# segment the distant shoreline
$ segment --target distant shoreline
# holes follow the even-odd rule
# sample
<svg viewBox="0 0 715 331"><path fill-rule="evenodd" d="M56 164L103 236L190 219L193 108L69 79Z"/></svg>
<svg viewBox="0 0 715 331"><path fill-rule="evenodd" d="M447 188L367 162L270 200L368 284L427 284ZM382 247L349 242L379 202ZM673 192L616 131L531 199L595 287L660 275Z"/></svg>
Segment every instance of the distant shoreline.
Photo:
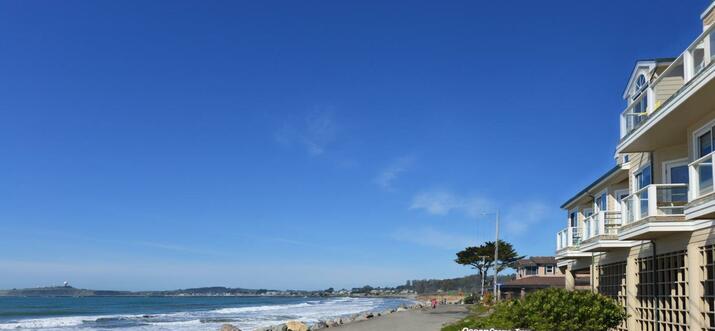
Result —
<svg viewBox="0 0 715 331"><path fill-rule="evenodd" d="M43 297L47 298L54 297L317 297L328 298L332 297L373 298L413 298L415 293L398 293L386 292L364 293L353 293L345 290L337 291L270 290L258 290L237 288L211 287L162 291L125 291L80 289L69 286L57 286L53 287L46 287L4 290L0 290L0 297Z"/></svg>

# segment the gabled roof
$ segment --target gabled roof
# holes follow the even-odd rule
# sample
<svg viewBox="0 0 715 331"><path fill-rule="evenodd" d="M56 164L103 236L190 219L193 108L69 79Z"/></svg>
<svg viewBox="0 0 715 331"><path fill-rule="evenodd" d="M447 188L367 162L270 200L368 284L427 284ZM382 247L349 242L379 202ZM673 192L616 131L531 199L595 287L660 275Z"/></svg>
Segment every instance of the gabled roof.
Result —
<svg viewBox="0 0 715 331"><path fill-rule="evenodd" d="M645 59L637 60L628 80L623 93L623 99L628 98L629 92L632 85L635 81L637 77L637 73L640 68L646 67L650 70L658 66L663 65L668 65L678 58L655 58L653 59Z"/></svg>
<svg viewBox="0 0 715 331"><path fill-rule="evenodd" d="M551 264L556 265L557 262L554 256L535 256L516 261L516 267L521 267L534 266L546 264Z"/></svg>

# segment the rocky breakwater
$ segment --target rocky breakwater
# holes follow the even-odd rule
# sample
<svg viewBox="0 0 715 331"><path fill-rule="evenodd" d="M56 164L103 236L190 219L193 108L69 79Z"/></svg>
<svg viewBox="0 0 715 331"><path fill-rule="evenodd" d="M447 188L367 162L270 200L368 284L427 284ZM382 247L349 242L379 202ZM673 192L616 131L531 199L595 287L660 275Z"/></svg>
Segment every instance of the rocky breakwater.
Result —
<svg viewBox="0 0 715 331"><path fill-rule="evenodd" d="M429 305L426 304L418 303L411 305L404 305L397 308L386 310L382 312L366 312L349 316L340 317L333 319L323 320L310 324L310 325L300 321L292 321L282 324L258 328L253 331L312 331L338 327L342 325L369 320L375 318L399 312L401 312L413 309L421 309ZM223 324L219 331L241 331L240 329L230 324Z"/></svg>

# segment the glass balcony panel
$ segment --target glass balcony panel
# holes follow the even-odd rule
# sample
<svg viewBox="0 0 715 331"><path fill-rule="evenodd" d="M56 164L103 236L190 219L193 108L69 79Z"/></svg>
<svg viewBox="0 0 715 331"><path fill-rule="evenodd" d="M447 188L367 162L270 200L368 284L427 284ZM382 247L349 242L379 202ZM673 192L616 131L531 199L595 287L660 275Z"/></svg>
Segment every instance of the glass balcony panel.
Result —
<svg viewBox="0 0 715 331"><path fill-rule="evenodd" d="M708 162L709 163L704 163L696 165L697 169L698 179L698 190L697 195L700 196L713 192L713 178L712 163Z"/></svg>
<svg viewBox="0 0 715 331"><path fill-rule="evenodd" d="M686 186L678 186L674 187L664 186L659 186L657 189L657 199L658 215L680 215L684 214L684 208L688 201L688 194Z"/></svg>
<svg viewBox="0 0 715 331"><path fill-rule="evenodd" d="M640 212L639 218L644 218L648 216L648 199L649 199L647 190L644 190L639 194Z"/></svg>

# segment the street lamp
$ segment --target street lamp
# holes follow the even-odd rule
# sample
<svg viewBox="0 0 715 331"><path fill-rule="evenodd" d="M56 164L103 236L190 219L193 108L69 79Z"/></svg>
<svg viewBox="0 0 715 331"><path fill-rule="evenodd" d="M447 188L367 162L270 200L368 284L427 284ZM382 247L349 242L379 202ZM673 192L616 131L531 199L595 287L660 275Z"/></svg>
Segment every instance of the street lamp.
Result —
<svg viewBox="0 0 715 331"><path fill-rule="evenodd" d="M482 215L486 215L495 214L495 241L494 264L494 270L493 289L493 293L495 301L499 301L498 290L498 256L499 246L498 248L499 240L499 212L498 208L495 212L491 213L482 213Z"/></svg>

